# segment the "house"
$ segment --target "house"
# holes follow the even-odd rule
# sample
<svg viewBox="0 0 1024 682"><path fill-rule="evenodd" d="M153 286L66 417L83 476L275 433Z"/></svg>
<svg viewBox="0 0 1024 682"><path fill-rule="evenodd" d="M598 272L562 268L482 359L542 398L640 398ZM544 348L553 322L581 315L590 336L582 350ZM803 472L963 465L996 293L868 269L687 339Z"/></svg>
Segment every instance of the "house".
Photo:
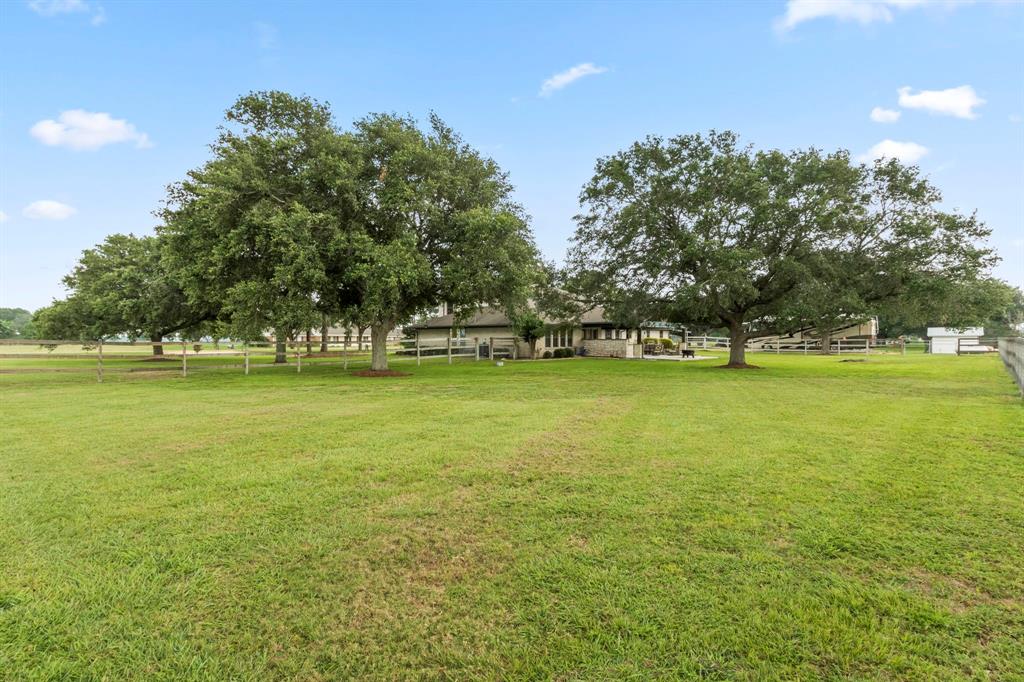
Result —
<svg viewBox="0 0 1024 682"><path fill-rule="evenodd" d="M368 347L371 343L371 336L369 326L359 330L354 326L346 327L328 327L327 340L329 344L347 344L354 347ZM399 343L402 338L402 329L397 327L388 333L387 344L391 345ZM321 344L321 329L314 329L309 339L311 344ZM296 336L297 343L303 343L307 341L305 333L301 333Z"/></svg>
<svg viewBox="0 0 1024 682"><path fill-rule="evenodd" d="M650 337L657 338L683 337L685 333L684 329L662 322L645 322L639 330L624 328L613 323L606 316L602 307L598 306L582 315L578 321L561 323L552 319L544 337L536 342L537 355L560 348L573 348L577 353L595 356L616 357L639 357L641 339ZM445 314L435 315L414 326L419 342L426 344L439 344L450 338L476 338L478 343L489 344L492 339L510 343L517 336L507 315L499 309L486 306L460 324L456 324L454 315L443 305L436 312L444 310ZM531 345L516 338L517 353L521 357L528 357Z"/></svg>
<svg viewBox="0 0 1024 682"><path fill-rule="evenodd" d="M984 333L984 328L971 328L959 329L940 327L928 327L926 335L930 340L930 352L934 354L960 354L965 353L988 352L994 349L979 342Z"/></svg>

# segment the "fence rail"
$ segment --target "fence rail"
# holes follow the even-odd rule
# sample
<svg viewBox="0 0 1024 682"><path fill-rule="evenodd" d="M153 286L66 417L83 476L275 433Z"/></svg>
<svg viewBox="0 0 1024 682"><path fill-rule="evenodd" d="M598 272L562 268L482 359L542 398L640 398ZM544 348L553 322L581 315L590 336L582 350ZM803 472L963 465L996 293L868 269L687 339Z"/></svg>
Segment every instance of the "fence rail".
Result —
<svg viewBox="0 0 1024 682"><path fill-rule="evenodd" d="M197 369L242 369L247 376L255 368L290 367L299 372L309 364L369 367L371 348L359 349L353 344L330 344L328 351L303 350L309 346L304 340L286 342L286 363L265 361L267 357L276 355L276 344L272 342L238 343L233 342L68 340L0 339L0 374L43 373L95 373L97 381L102 383L105 375L113 373L178 372L184 377ZM455 358L490 359L518 359L518 339L511 337L444 339L426 342L410 339L388 349L402 361L414 359L418 366L424 359L445 358L450 364ZM48 366L37 366L32 360L46 361ZM159 355L152 352L154 347L160 347Z"/></svg>
<svg viewBox="0 0 1024 682"><path fill-rule="evenodd" d="M266 362L267 357L276 355L276 344L272 342L239 343L235 342L147 341L0 339L0 362L15 361L11 366L0 365L0 373L7 374L53 372L58 373L95 373L98 382L102 382L108 373L179 372L185 377L196 369L242 369L247 376L254 367L290 367L301 373L304 364L349 366L368 364L370 350L353 350L348 343L327 352L303 351L307 344L303 341L285 343L285 362ZM40 367L25 363L30 360L67 361L63 364ZM126 365L126 361L147 362L146 366ZM154 347L159 347L161 353L153 353ZM76 360L90 363L73 364Z"/></svg>
<svg viewBox="0 0 1024 682"><path fill-rule="evenodd" d="M750 352L816 354L822 351L821 341L817 339L794 340L783 337L767 337L746 340L745 349ZM904 353L904 344L872 343L870 339L836 339L830 343L830 352L837 354L864 354L891 350ZM731 346L730 337L706 336L688 336L687 347L691 349L716 350L728 350Z"/></svg>
<svg viewBox="0 0 1024 682"><path fill-rule="evenodd" d="M1024 338L1003 338L999 340L998 348L1000 356L1017 385L1022 397L1024 397Z"/></svg>
<svg viewBox="0 0 1024 682"><path fill-rule="evenodd" d="M425 359L446 359L450 365L455 357L471 357L475 360L486 359L518 359L518 337L474 337L450 338L421 340L417 338L402 341L400 353L415 357L418 366Z"/></svg>

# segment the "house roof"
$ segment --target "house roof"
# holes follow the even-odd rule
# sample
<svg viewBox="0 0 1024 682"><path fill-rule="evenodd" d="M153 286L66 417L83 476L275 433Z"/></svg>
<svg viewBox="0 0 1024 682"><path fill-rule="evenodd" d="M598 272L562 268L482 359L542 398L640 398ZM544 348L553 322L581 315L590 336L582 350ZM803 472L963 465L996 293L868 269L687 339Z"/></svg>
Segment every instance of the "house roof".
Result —
<svg viewBox="0 0 1024 682"><path fill-rule="evenodd" d="M458 326L463 328L486 327L499 327L510 326L511 322L506 314L498 309L488 307L481 310L471 316ZM607 325L611 326L612 322L607 319L602 306L596 306L581 315L579 321L582 326ZM418 329L445 329L455 326L455 315L450 314L430 318L414 327ZM666 323L660 322L644 322L644 328L675 328ZM546 323L557 324L560 320L545 318Z"/></svg>

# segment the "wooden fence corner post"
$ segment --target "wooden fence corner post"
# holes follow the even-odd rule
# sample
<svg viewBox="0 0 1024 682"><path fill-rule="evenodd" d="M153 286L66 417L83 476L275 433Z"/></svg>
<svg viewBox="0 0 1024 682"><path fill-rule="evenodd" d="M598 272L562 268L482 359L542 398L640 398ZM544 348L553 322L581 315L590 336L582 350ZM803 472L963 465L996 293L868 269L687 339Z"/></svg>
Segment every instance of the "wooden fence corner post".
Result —
<svg viewBox="0 0 1024 682"><path fill-rule="evenodd" d="M98 383L103 383L103 347L102 338L98 342L98 356L97 373L97 377Z"/></svg>
<svg viewBox="0 0 1024 682"><path fill-rule="evenodd" d="M296 342L296 351L297 369L297 373L301 373L301 345Z"/></svg>
<svg viewBox="0 0 1024 682"><path fill-rule="evenodd" d="M495 359L494 337L489 337L489 348L488 352L490 361Z"/></svg>
<svg viewBox="0 0 1024 682"><path fill-rule="evenodd" d="M182 343L182 376L187 378L187 342L183 338Z"/></svg>
<svg viewBox="0 0 1024 682"><path fill-rule="evenodd" d="M475 361L479 361L480 359L479 337L473 337L474 346L475 350Z"/></svg>
<svg viewBox="0 0 1024 682"><path fill-rule="evenodd" d="M249 350L247 342L244 347L244 373L248 377L250 369L249 365L250 361L249 356Z"/></svg>
<svg viewBox="0 0 1024 682"><path fill-rule="evenodd" d="M450 334L447 339L447 361L449 365L452 364L452 339Z"/></svg>
<svg viewBox="0 0 1024 682"><path fill-rule="evenodd" d="M417 330L415 339L415 343L416 363L419 367L421 363L420 335L419 331Z"/></svg>
<svg viewBox="0 0 1024 682"><path fill-rule="evenodd" d="M346 370L348 369L348 351L349 337L347 333L343 341L343 348L342 352L343 360L343 369Z"/></svg>

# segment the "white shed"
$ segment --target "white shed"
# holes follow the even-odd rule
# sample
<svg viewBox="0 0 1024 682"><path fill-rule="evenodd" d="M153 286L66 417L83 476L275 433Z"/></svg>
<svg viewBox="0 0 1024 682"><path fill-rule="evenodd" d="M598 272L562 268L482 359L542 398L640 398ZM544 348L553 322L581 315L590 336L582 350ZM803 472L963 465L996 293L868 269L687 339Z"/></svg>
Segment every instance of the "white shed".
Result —
<svg viewBox="0 0 1024 682"><path fill-rule="evenodd" d="M939 327L927 327L927 335L931 341L930 352L934 354L957 354L958 350L964 352L971 352L973 347L979 350L990 350L986 347L982 347L979 341L984 332L983 328L967 328L962 330Z"/></svg>

